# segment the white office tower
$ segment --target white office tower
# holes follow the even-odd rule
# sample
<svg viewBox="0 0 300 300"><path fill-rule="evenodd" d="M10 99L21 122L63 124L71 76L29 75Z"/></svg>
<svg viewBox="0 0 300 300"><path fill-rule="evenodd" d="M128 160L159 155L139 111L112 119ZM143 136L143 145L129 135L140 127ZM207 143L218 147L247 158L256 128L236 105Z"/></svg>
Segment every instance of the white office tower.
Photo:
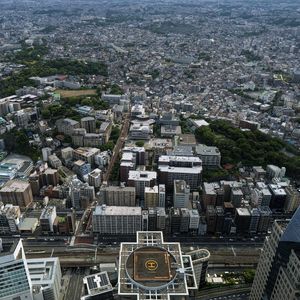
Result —
<svg viewBox="0 0 300 300"><path fill-rule="evenodd" d="M173 204L174 208L187 208L189 203L190 189L190 188L186 183L184 180L174 180L174 187L173 200Z"/></svg>
<svg viewBox="0 0 300 300"><path fill-rule="evenodd" d="M141 229L142 223L142 212L141 207L117 206L109 206L103 205L101 206L96 206L92 219L93 229L93 233L106 234L134 234Z"/></svg>
<svg viewBox="0 0 300 300"><path fill-rule="evenodd" d="M282 221L276 220L273 225L271 236L266 237L254 280L250 296L250 300L294 300L299 299L300 295L300 211L299 207L289 222L288 220Z"/></svg>
<svg viewBox="0 0 300 300"><path fill-rule="evenodd" d="M189 212L189 217L190 215L189 222L189 229L190 231L194 231L197 232L199 227L200 217L198 210L194 209L190 209Z"/></svg>
<svg viewBox="0 0 300 300"><path fill-rule="evenodd" d="M137 233L137 238L136 242L121 243L119 256L118 275L118 294L121 299L150 300L190 299L194 296L197 289L197 285L191 256L182 254L180 243L175 243L165 242L163 238L162 232L156 231L141 231Z"/></svg>
<svg viewBox="0 0 300 300"><path fill-rule="evenodd" d="M101 170L97 168L95 169L91 172L88 175L88 183L90 186L94 186L95 188L99 188L101 185Z"/></svg>
<svg viewBox="0 0 300 300"><path fill-rule="evenodd" d="M57 216L56 211L56 206L48 206L43 209L40 218L40 225L43 232L53 232L54 230L53 225Z"/></svg>
<svg viewBox="0 0 300 300"><path fill-rule="evenodd" d="M24 251L21 240L15 241L3 242L0 238L0 300L10 300L14 299L23 300L32 300L32 288L27 264Z"/></svg>
<svg viewBox="0 0 300 300"><path fill-rule="evenodd" d="M85 291L85 295L81 297L81 300L87 300L106 299L104 300L114 299L113 294L113 288L108 275L107 271L103 271L103 272L95 274L90 275L83 278L83 280Z"/></svg>
<svg viewBox="0 0 300 300"><path fill-rule="evenodd" d="M165 203L166 193L165 185L164 184L160 184L159 187L159 199L158 203L159 201L158 206L161 207L165 207Z"/></svg>
<svg viewBox="0 0 300 300"><path fill-rule="evenodd" d="M47 162L50 155L51 155L52 151L52 149L48 147L44 147L46 148L42 148L42 153L43 161Z"/></svg>
<svg viewBox="0 0 300 300"><path fill-rule="evenodd" d="M129 173L128 182L128 186L135 187L136 189L136 194L140 199L144 200L145 192L145 187L152 187L155 185L157 177L157 173L152 171L140 171L131 170Z"/></svg>
<svg viewBox="0 0 300 300"><path fill-rule="evenodd" d="M70 199L71 197L72 206L76 208L83 208L87 207L89 203L95 199L95 190L93 186L89 186L88 183L84 183L82 182L78 179L74 179L70 182L69 187L70 185L69 191Z"/></svg>
<svg viewBox="0 0 300 300"><path fill-rule="evenodd" d="M187 254L191 256L193 264L196 280L198 287L199 288L200 288L205 285L206 279L206 275L210 256L210 252L206 249L198 249L188 253Z"/></svg>
<svg viewBox="0 0 300 300"><path fill-rule="evenodd" d="M61 278L61 271L59 258L50 257L52 258L43 258L27 259L27 263L29 272L30 279L32 284L33 296L34 300L38 299L49 300L60 300Z"/></svg>

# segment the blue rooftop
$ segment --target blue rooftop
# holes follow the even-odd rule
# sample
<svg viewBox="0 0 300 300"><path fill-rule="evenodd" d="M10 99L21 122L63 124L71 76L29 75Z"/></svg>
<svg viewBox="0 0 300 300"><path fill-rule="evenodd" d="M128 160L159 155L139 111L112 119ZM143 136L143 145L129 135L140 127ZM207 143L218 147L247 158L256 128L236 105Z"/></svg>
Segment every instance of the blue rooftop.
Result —
<svg viewBox="0 0 300 300"><path fill-rule="evenodd" d="M299 242L300 244L300 207L299 207L294 214L292 218L282 236L280 241L293 242Z"/></svg>

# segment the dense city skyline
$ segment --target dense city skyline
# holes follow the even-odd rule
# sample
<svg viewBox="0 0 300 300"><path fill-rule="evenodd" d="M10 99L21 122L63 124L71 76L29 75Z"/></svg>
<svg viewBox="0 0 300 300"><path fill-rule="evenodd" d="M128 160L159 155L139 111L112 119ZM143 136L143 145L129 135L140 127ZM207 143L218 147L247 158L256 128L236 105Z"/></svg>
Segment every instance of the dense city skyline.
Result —
<svg viewBox="0 0 300 300"><path fill-rule="evenodd" d="M299 237L291 234L299 229L300 213L300 1L216 0L105 0L45 1L0 0L0 275L0 298L4 300L85 300L92 299L181 300L185 299L212 300L246 299L255 300L294 300L299 298Z"/></svg>

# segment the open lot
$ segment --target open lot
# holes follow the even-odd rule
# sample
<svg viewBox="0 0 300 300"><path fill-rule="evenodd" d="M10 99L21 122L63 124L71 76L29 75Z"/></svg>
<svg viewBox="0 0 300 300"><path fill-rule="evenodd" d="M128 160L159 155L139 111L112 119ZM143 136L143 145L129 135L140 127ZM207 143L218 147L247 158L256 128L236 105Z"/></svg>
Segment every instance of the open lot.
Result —
<svg viewBox="0 0 300 300"><path fill-rule="evenodd" d="M67 90L57 89L55 92L60 94L62 98L66 98L80 96L96 95L96 89L80 90Z"/></svg>

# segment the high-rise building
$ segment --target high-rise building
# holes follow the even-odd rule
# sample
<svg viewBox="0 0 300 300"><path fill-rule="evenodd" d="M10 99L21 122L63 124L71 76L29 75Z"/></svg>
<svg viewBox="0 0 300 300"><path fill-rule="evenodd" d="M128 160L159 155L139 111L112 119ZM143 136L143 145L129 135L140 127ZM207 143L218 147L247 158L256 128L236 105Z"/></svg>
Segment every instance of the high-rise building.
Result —
<svg viewBox="0 0 300 300"><path fill-rule="evenodd" d="M29 183L27 182L15 179L16 180L11 180L6 183L2 188L0 191L0 201L1 201L5 204L10 204L17 205L21 207L25 207L33 201L33 197L31 187Z"/></svg>
<svg viewBox="0 0 300 300"><path fill-rule="evenodd" d="M54 257L48 258L44 258L26 259L21 239L18 241L2 241L0 238L0 299L3 300L34 300L38 299L45 300L60 300L61 280L61 272L59 259Z"/></svg>
<svg viewBox="0 0 300 300"><path fill-rule="evenodd" d="M170 211L170 222L171 232L174 233L180 233L181 219L181 214L180 209L176 208L172 208Z"/></svg>
<svg viewBox="0 0 300 300"><path fill-rule="evenodd" d="M9 241L5 242L0 239L0 300L10 300L14 299L27 300L32 300L32 286L31 281L29 276L29 272L26 260L25 254L21 240L17 241Z"/></svg>
<svg viewBox="0 0 300 300"><path fill-rule="evenodd" d="M150 171L129 171L128 184L128 186L131 186L136 188L136 196L138 196L140 200L144 200L145 187L152 187L156 184L157 174L156 172Z"/></svg>
<svg viewBox="0 0 300 300"><path fill-rule="evenodd" d="M136 165L134 156L132 152L125 152L127 153L123 153L120 163L120 182L124 183L128 183L129 173L131 170L135 170L136 169Z"/></svg>
<svg viewBox="0 0 300 300"><path fill-rule="evenodd" d="M5 234L18 232L18 225L20 221L21 212L19 206L14 206L11 204L6 204L2 209L0 206L0 233Z"/></svg>
<svg viewBox="0 0 300 300"><path fill-rule="evenodd" d="M145 191L144 204L145 208L154 207L158 207L159 201L159 193L158 186L156 185L152 187L145 187Z"/></svg>
<svg viewBox="0 0 300 300"><path fill-rule="evenodd" d="M87 133L85 128L77 128L75 129L74 129L71 138L72 136L72 144L76 147L83 147L84 145L84 138Z"/></svg>
<svg viewBox="0 0 300 300"><path fill-rule="evenodd" d="M215 232L219 234L221 234L223 231L224 219L225 215L224 217L224 211L223 207L219 206L217 206L215 207L216 217L216 223Z"/></svg>
<svg viewBox="0 0 300 300"><path fill-rule="evenodd" d="M73 158L73 148L69 147L65 147L67 148L63 148L61 151L61 156L64 161L72 160Z"/></svg>
<svg viewBox="0 0 300 300"><path fill-rule="evenodd" d="M119 258L119 267L118 294L121 299L150 300L159 299L163 300L168 299L191 299L197 289L197 285L191 255L182 255L180 243L172 243L164 242L162 232L156 231L137 232L137 233L137 241L133 243L121 243Z"/></svg>
<svg viewBox="0 0 300 300"><path fill-rule="evenodd" d="M102 138L101 134L92 133L88 133L84 135L83 143L85 147L93 147L100 148L100 146L104 144L103 137Z"/></svg>
<svg viewBox="0 0 300 300"><path fill-rule="evenodd" d="M89 186L88 183L84 183L81 181L77 179L73 179L70 183L69 194L71 199L72 205L75 208L86 208L90 202L94 200L95 198L95 190L93 186Z"/></svg>
<svg viewBox="0 0 300 300"><path fill-rule="evenodd" d="M191 256L193 264L196 280L199 289L205 285L206 279L206 275L210 256L210 252L208 250L204 249L199 249L188 253L187 254Z"/></svg>
<svg viewBox="0 0 300 300"><path fill-rule="evenodd" d="M260 221L260 210L257 208L252 208L250 211L251 216L250 220L249 229L249 233L252 234L256 234L258 230L258 226Z"/></svg>
<svg viewBox="0 0 300 300"><path fill-rule="evenodd" d="M159 187L159 201L158 206L161 207L165 208L165 203L166 193L165 186L164 184L160 184Z"/></svg>
<svg viewBox="0 0 300 300"><path fill-rule="evenodd" d="M190 191L190 187L188 186L184 180L174 180L174 185L173 202L173 206L176 208L187 208L189 204Z"/></svg>
<svg viewBox="0 0 300 300"><path fill-rule="evenodd" d="M190 219L189 210L186 208L180 208L181 213L180 228L180 233L187 233L189 230Z"/></svg>
<svg viewBox="0 0 300 300"><path fill-rule="evenodd" d="M219 168L221 163L221 154L218 148L216 147L211 146L207 146L203 144L200 144L195 147L196 156L197 155L198 155L202 161L202 164L204 168L212 169Z"/></svg>
<svg viewBox="0 0 300 300"><path fill-rule="evenodd" d="M161 230L161 231L165 230L166 226L166 212L164 207L158 207L157 209L156 207L157 213L157 219L156 224L157 230Z"/></svg>
<svg viewBox="0 0 300 300"><path fill-rule="evenodd" d="M286 220L285 221L275 220L272 230L271 235L266 237L259 261L250 295L250 300L259 300L264 299L268 300L299 299L300 293L300 233L300 208L298 208L290 221Z"/></svg>
<svg viewBox="0 0 300 300"><path fill-rule="evenodd" d="M191 191L197 190L201 182L202 166L201 160L197 157L191 156L167 156L163 155L159 157L158 165L159 175L159 180L161 184L165 184L168 191L172 191L174 187L174 180L185 180L190 187Z"/></svg>
<svg viewBox="0 0 300 300"><path fill-rule="evenodd" d="M48 258L41 258L27 259L27 263L31 284L32 284L33 296L34 299L55 300L60 300L61 281L62 277L60 263L59 258L50 257Z"/></svg>
<svg viewBox="0 0 300 300"><path fill-rule="evenodd" d="M203 185L203 196L202 194L203 209L206 210L208 205L215 206L216 204L217 195L216 190L220 188L220 185L217 183L210 183L204 182Z"/></svg>
<svg viewBox="0 0 300 300"><path fill-rule="evenodd" d="M75 160L82 160L87 162L93 166L95 162L95 156L100 153L100 150L96 148L83 147L79 147L81 148L78 148L73 151L73 155Z"/></svg>
<svg viewBox="0 0 300 300"><path fill-rule="evenodd" d="M296 210L299 207L300 203L300 191L291 186L288 186L285 190L287 197L285 204L284 209L286 212L292 212Z"/></svg>
<svg viewBox="0 0 300 300"><path fill-rule="evenodd" d="M241 205L241 204L243 197L243 193L241 189L239 188L232 188L231 191L230 199L232 203L234 206L235 207L240 207Z"/></svg>
<svg viewBox="0 0 300 300"><path fill-rule="evenodd" d="M66 135L67 135L71 136L75 128L79 128L80 126L79 122L76 121L71 119L65 118L67 119L60 119L56 121L57 131Z"/></svg>
<svg viewBox="0 0 300 300"><path fill-rule="evenodd" d="M209 233L215 233L216 223L217 217L215 209L212 205L208 205L207 208L206 213L207 231Z"/></svg>
<svg viewBox="0 0 300 300"><path fill-rule="evenodd" d="M112 123L110 122L103 122L100 127L99 132L103 137L103 141L106 143L108 142L111 134L112 128Z"/></svg>
<svg viewBox="0 0 300 300"><path fill-rule="evenodd" d="M155 208L149 208L148 211L148 229L149 231L153 231L157 230L157 212Z"/></svg>
<svg viewBox="0 0 300 300"><path fill-rule="evenodd" d="M94 188L99 188L101 185L101 170L97 168L98 169L94 169L91 173L88 174L88 181L89 185L96 187Z"/></svg>
<svg viewBox="0 0 300 300"><path fill-rule="evenodd" d="M99 273L90 275L83 278L84 287L85 293L85 295L81 297L81 300L112 300L114 299L113 292L113 288L111 283L109 279L108 273L106 271Z"/></svg>
<svg viewBox="0 0 300 300"><path fill-rule="evenodd" d="M249 232L249 228L251 220L251 214L248 208L236 208L235 220L236 228L236 232L239 234L244 234Z"/></svg>
<svg viewBox="0 0 300 300"><path fill-rule="evenodd" d="M44 148L42 148L42 153L43 161L46 161L44 162L48 161L48 159L52 152L52 148L46 147Z"/></svg>
<svg viewBox="0 0 300 300"><path fill-rule="evenodd" d="M104 205L100 206L96 206L92 219L93 228L93 232L97 234L130 234L134 234L141 229L142 223L142 212L141 207L109 206Z"/></svg>
<svg viewBox="0 0 300 300"><path fill-rule="evenodd" d="M57 169L62 166L62 162L61 161L57 156L56 154L51 154L53 155L49 155L48 158L48 159L50 166L56 169Z"/></svg>
<svg viewBox="0 0 300 300"><path fill-rule="evenodd" d="M53 224L57 216L56 211L56 207L54 206L49 206L45 208L42 211L40 218L40 225L43 232L54 232Z"/></svg>
<svg viewBox="0 0 300 300"><path fill-rule="evenodd" d="M189 211L190 217L189 230L192 232L197 232L199 227L200 218L198 210L194 209L190 209Z"/></svg>
<svg viewBox="0 0 300 300"><path fill-rule="evenodd" d="M87 133L95 133L96 129L96 123L95 118L91 117L85 117L81 119L81 128L84 128L85 129Z"/></svg>
<svg viewBox="0 0 300 300"><path fill-rule="evenodd" d="M100 188L99 194L101 203L103 203L109 206L136 206L136 196L135 187L125 187L125 186L121 184L121 186L104 186Z"/></svg>
<svg viewBox="0 0 300 300"><path fill-rule="evenodd" d="M261 234L262 233L267 233L269 229L272 217L272 213L271 209L267 206L262 206L258 208L260 214L260 218L257 230L257 232Z"/></svg>
<svg viewBox="0 0 300 300"><path fill-rule="evenodd" d="M285 204L287 196L286 192L285 191L280 185L274 184L270 184L269 187L270 191L272 195L270 204L270 208L272 209L283 210L286 204Z"/></svg>
<svg viewBox="0 0 300 300"><path fill-rule="evenodd" d="M251 201L253 206L269 206L272 196L271 192L269 190L265 184L263 183L258 185L262 188L254 188L251 192Z"/></svg>
<svg viewBox="0 0 300 300"><path fill-rule="evenodd" d="M127 153L129 152L133 154L134 159L134 163L137 165L146 165L146 161L145 148L143 147L124 147L123 149L123 153Z"/></svg>
<svg viewBox="0 0 300 300"><path fill-rule="evenodd" d="M47 168L41 175L46 178L43 178L43 183L46 183L44 184L55 186L59 184L59 175L57 170L55 169Z"/></svg>

